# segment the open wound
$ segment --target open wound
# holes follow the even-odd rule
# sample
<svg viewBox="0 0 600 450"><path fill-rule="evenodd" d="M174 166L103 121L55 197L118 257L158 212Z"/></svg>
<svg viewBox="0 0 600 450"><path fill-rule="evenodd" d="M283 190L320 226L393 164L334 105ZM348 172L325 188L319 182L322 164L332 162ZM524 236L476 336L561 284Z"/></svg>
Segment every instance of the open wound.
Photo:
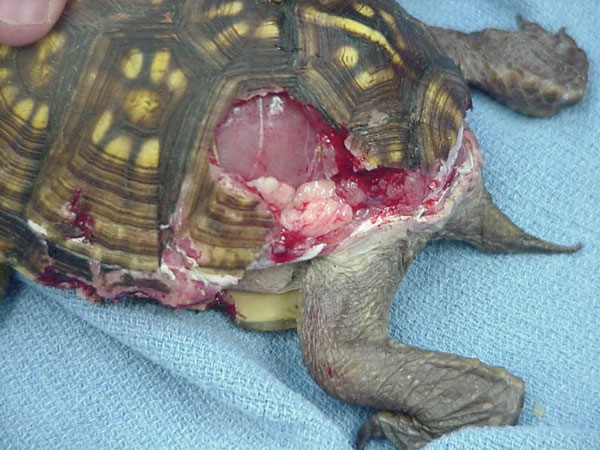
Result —
<svg viewBox="0 0 600 450"><path fill-rule="evenodd" d="M275 225L270 238L270 259L277 264L314 256L315 247L319 252L333 249L365 221L378 222L385 221L386 216L411 216L417 212L436 213L435 208L455 177L458 158L461 141L451 150L448 163L437 161L431 169L365 168L361 158L352 153L345 145L348 131L330 126L315 108L303 105L284 93L253 97L235 104L215 131L215 145L212 163L251 191L258 194L268 206L275 219Z"/></svg>

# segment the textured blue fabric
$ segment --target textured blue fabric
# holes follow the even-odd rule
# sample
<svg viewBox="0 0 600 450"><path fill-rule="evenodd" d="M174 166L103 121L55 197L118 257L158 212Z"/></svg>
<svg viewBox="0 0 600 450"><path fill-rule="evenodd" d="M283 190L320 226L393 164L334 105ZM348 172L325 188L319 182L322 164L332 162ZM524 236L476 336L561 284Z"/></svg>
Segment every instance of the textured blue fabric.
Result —
<svg viewBox="0 0 600 450"><path fill-rule="evenodd" d="M430 449L600 449L599 291L600 162L599 41L600 7L599 1L489 0L423 0L404 4L411 13L430 23L470 30L491 26L513 28L517 12L556 31L563 25L588 52L591 62L590 85L586 100L550 119L527 119L476 93L469 119L484 151L486 183L498 204L522 227L543 237L564 243L584 242L584 249L574 256L486 255L459 243L441 242L429 247L411 267L399 291L390 319L393 337L418 346L477 357L489 363L507 367L526 381L526 403L518 427L461 430L431 443ZM35 285L15 276L7 298L0 305L0 448L55 448L350 449L360 425L371 411L342 403L326 395L305 372L294 331L264 334L236 329L223 314L171 310L149 303L126 302L95 308L71 294ZM380 440L368 448L392 448Z"/></svg>

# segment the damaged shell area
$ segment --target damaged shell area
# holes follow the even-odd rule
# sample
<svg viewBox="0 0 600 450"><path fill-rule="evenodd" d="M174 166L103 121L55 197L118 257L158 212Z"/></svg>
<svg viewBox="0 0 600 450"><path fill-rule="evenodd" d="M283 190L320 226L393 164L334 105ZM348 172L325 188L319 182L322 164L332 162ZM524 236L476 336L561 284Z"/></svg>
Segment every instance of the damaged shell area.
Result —
<svg viewBox="0 0 600 450"><path fill-rule="evenodd" d="M260 253L247 267L253 269L266 268L281 264L298 262L335 252L376 232L388 230L401 233L432 229L443 224L460 198L480 182L480 154L471 130L461 128L447 160L439 159L431 169L366 168L347 147L348 131L331 128L313 107L303 105L284 93L257 95L233 106L215 132L214 145L207 149L210 177L215 181L215 190L227 199L246 205L250 214L264 214L265 233ZM238 284L243 276L210 269L210 255L205 254L201 245L190 236L188 222L183 214L182 195L171 222L163 228L164 243L160 267L153 272L125 269L103 270L97 262L91 262L92 282L62 274L49 265L38 279L53 286L78 289L86 297L118 299L125 297L153 298L173 307L206 307L228 303L222 289ZM86 225L91 220L81 205L81 192L77 191L71 203L65 207L65 219ZM80 239L86 238L83 228ZM253 220L239 216L239 220Z"/></svg>
<svg viewBox="0 0 600 450"><path fill-rule="evenodd" d="M372 168L356 157L348 147L348 131L335 129L327 124L314 108L299 103L286 94L280 93L254 97L234 107L217 130L211 163L213 172L219 181L246 191L249 196L257 194L273 215L274 221L268 236L266 250L250 268L263 268L275 264L298 262L334 252L363 237L367 230L393 228L431 227L449 214L448 199L461 174L470 174L469 183L475 185L479 182L480 151L471 132L460 127L457 140L451 149L447 160L438 158L432 168L404 169L384 167ZM242 141L245 151L240 151ZM456 190L453 195L460 197Z"/></svg>
<svg viewBox="0 0 600 450"><path fill-rule="evenodd" d="M210 150L210 172L218 187L229 194L248 199L249 203L259 202L255 208L268 210L272 217L262 253L248 268L257 269L285 263L295 263L340 250L375 231L394 230L399 233L434 227L445 220L460 196L459 181L471 187L479 182L479 150L470 131L461 128L447 160L438 160L432 169L366 168L346 147L348 131L333 129L313 108L301 104L283 93L256 96L236 104L216 130L214 146ZM206 264L202 250L189 236L181 237L183 216L175 216L172 226L173 238L162 253L161 276L172 283L171 292L177 292L177 301L195 296L211 301L220 290L236 284L241 279L230 275L214 275L205 269ZM203 290L199 292L185 289L196 284Z"/></svg>
<svg viewBox="0 0 600 450"><path fill-rule="evenodd" d="M176 0L139 7L134 1L70 2L53 31L37 44L16 50L0 46L0 259L33 279L55 287L77 289L91 299L154 298L170 306L212 305L223 288L237 284L247 269L291 263L331 253L361 238L368 229L388 227L390 218L434 217L456 175L452 168L460 165L460 132L469 103L468 90L457 68L442 54L430 34L393 1L377 2L370 17L355 13L343 2L215 2Z"/></svg>

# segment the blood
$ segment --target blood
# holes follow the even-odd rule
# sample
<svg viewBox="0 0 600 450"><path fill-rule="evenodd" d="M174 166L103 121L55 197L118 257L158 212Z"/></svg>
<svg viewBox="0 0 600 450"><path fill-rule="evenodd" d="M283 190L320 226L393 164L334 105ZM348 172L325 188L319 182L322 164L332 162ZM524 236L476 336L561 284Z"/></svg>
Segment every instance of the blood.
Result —
<svg viewBox="0 0 600 450"><path fill-rule="evenodd" d="M297 231L286 230L286 229L282 227L277 234L277 237L272 245L271 252L271 258L274 263L285 263L291 261L300 257L311 247L306 244L311 240Z"/></svg>
<svg viewBox="0 0 600 450"><path fill-rule="evenodd" d="M232 320L235 320L237 316L237 311L235 303L229 294L224 291L219 291L215 296L213 301L207 304L207 309L217 308L222 310L226 312Z"/></svg>
<svg viewBox="0 0 600 450"><path fill-rule="evenodd" d="M272 233L270 259L276 263L286 263L295 260L320 243L335 245L351 233L359 222L370 219L373 224L389 215L400 216L411 215L419 208L434 209L443 194L440 180L436 179L442 162L438 161L430 170L382 167L366 170L362 160L350 151L345 144L349 135L347 129L332 127L315 107L301 104L285 92L254 97L248 100L237 102L215 132L219 163L225 172L240 176L246 183L261 177L274 177L280 182L297 188L305 183L328 179L335 183L335 199L352 207L352 223L341 222L329 228L321 235L307 234L304 230L321 226L320 220L313 224L299 223L295 229L287 229L281 224L282 206L274 201L265 200L277 221ZM443 183L446 190L456 178L455 166ZM304 204L292 206L301 214L308 206ZM247 189L260 194L253 184ZM264 105L277 105L276 112ZM324 217L323 224L332 224Z"/></svg>
<svg viewBox="0 0 600 450"><path fill-rule="evenodd" d="M334 373L332 367L328 365L326 367L328 377L331 378L333 378Z"/></svg>
<svg viewBox="0 0 600 450"><path fill-rule="evenodd" d="M82 238L84 243L90 243L94 241L94 235L92 231L94 224L94 220L91 214L90 214L88 205L82 200L82 196L83 192L81 188L78 188L74 193L67 207L68 212L71 213L66 219L75 231L77 231L77 234L73 236L68 236L71 238Z"/></svg>
<svg viewBox="0 0 600 450"><path fill-rule="evenodd" d="M44 271L37 277L37 281L45 285L62 289L77 289L88 299L95 302L101 301L96 289L91 285L81 280L71 276L59 273L54 266L49 265L45 267Z"/></svg>

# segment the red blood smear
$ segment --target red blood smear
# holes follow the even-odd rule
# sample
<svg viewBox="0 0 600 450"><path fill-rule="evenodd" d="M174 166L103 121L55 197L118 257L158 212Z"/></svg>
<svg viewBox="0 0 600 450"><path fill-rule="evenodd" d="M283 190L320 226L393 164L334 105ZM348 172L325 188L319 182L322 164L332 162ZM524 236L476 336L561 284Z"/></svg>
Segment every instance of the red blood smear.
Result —
<svg viewBox="0 0 600 450"><path fill-rule="evenodd" d="M59 273L53 266L47 266L41 274L37 278L38 282L45 285L57 288L66 289L79 289L84 293L85 297L91 300L99 300L99 297L95 288L92 286L74 277Z"/></svg>
<svg viewBox="0 0 600 450"><path fill-rule="evenodd" d="M298 231L292 231L282 228L279 232L276 239L271 248L271 259L276 263L285 263L300 257L310 248L312 240L303 235Z"/></svg>
<svg viewBox="0 0 600 450"><path fill-rule="evenodd" d="M233 300L225 291L221 291L215 295L215 299L207 305L207 309L218 308L224 310L230 317L234 321L237 317L237 310L235 304Z"/></svg>
<svg viewBox="0 0 600 450"><path fill-rule="evenodd" d="M332 378L333 376L333 368L332 370L331 366L327 365L326 370L327 368L327 374L329 378Z"/></svg>
<svg viewBox="0 0 600 450"><path fill-rule="evenodd" d="M360 160L346 148L345 143L349 133L345 128L336 129L327 122L316 108L301 104L284 92L249 99L235 104L235 117L232 111L217 129L216 138L218 146L225 150L224 158L220 157L221 165L225 171L239 175L247 181L260 176L272 176L295 187L303 183L325 178L333 180L336 185L336 193L352 207L355 219L359 217L370 218L374 221L381 215L410 215L420 206L431 192L440 187L435 177L437 166L427 174L420 169L377 168L373 170L366 170ZM250 137L246 140L242 155L247 161L240 163L240 145L244 144L243 134L249 129L247 122L255 119L257 108L263 108L263 115L268 114L263 106L275 100L281 105L283 110L277 117L278 125L283 128L262 137L279 139L279 153L273 153L267 161L255 161L251 159L269 156L252 145L256 140L256 131L250 131ZM288 230L280 226L274 233L274 239L271 249L271 259L277 263L286 263L301 257L306 251L318 243L334 241L331 236L307 237L295 230ZM282 158L290 165L299 164L298 169L291 178L286 178L279 163ZM298 140L297 130L306 130L299 113L303 114L308 127L316 137ZM320 144L321 152L315 160L304 142ZM271 210L277 219L281 213L271 204ZM238 159L228 156L227 149L231 149ZM342 233L338 230L331 233L339 238ZM445 187L449 186L454 177L453 173ZM289 128L286 119L288 112L291 124ZM290 174L293 170L288 166L285 173ZM299 151L295 153L296 145L302 146ZM286 136L287 140L282 144L281 139Z"/></svg>
<svg viewBox="0 0 600 450"><path fill-rule="evenodd" d="M70 212L74 214L73 218L69 220L70 225L76 230L78 230L80 234L76 236L69 236L76 238L82 237L84 242L88 243L93 242L94 238L92 230L94 224L94 220L89 211L89 207L82 200L82 189L78 188L73 195L67 209Z"/></svg>
<svg viewBox="0 0 600 450"><path fill-rule="evenodd" d="M336 184L336 193L350 204L354 211L371 207L379 208L384 207L395 207L391 212L407 214L415 210L430 191L429 185L435 176L431 174L425 174L419 169L378 168L373 170L361 170L362 165L359 159L346 149L345 142L349 132L344 129L336 130L326 123L315 108L308 106L304 106L305 113L314 130L319 134L321 144L333 146L335 153L335 160L337 167L337 174L331 178ZM366 194L359 200L352 193L353 189L346 189L350 185Z"/></svg>

